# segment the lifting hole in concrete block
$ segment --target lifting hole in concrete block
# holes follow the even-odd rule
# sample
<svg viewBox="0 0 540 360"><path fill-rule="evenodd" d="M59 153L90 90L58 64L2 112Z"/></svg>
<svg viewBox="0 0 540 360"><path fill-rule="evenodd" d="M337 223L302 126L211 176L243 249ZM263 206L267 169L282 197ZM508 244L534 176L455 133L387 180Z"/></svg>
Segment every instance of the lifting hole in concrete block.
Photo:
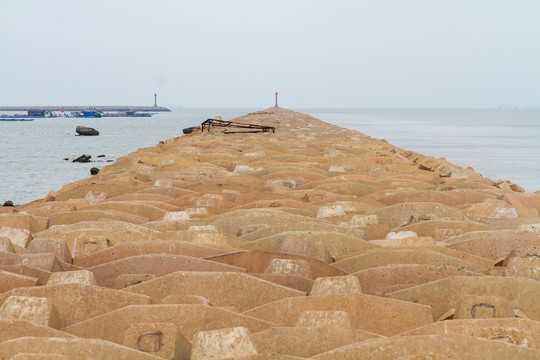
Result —
<svg viewBox="0 0 540 360"><path fill-rule="evenodd" d="M134 323L128 327L124 334L124 345L142 352L172 360L189 359L191 352L191 344L178 330L177 326L172 323Z"/></svg>
<svg viewBox="0 0 540 360"><path fill-rule="evenodd" d="M150 352L152 353L159 352L162 346L163 336L163 332L155 332L151 333L147 333L140 335L137 341L137 349L144 352Z"/></svg>
<svg viewBox="0 0 540 360"><path fill-rule="evenodd" d="M480 318L495 318L497 317L496 310L495 306L486 303L482 303L480 304L476 304L472 306L471 311L471 315L473 319Z"/></svg>
<svg viewBox="0 0 540 360"><path fill-rule="evenodd" d="M505 297L495 296L478 296L469 295L461 297L457 305L454 314L454 319L470 319L493 318L511 318L515 317L514 311L510 306L507 299Z"/></svg>

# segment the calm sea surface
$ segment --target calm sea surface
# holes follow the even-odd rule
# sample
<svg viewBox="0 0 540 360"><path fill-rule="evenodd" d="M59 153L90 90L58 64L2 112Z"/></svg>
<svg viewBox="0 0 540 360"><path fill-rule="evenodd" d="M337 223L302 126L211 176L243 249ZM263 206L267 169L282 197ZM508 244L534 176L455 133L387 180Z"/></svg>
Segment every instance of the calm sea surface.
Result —
<svg viewBox="0 0 540 360"><path fill-rule="evenodd" d="M89 171L91 167L104 167L107 162L135 151L140 147L152 146L165 139L181 135L183 128L200 124L204 120L218 115L227 120L259 109L179 109L169 113L161 113L149 118L98 118L94 119L66 118L36 119L31 122L0 122L0 204L9 199L18 205L44 197L50 190L58 190L65 184L90 176ZM402 148L437 157L443 156L451 162L461 166L472 166L475 170L492 179L509 179L529 191L540 190L540 110L407 110L297 109L322 120L344 127L360 131L371 137L385 139L391 143ZM75 128L78 124L93 127L101 131L98 137L75 136ZM83 154L91 155L96 162L81 164L70 160Z"/></svg>

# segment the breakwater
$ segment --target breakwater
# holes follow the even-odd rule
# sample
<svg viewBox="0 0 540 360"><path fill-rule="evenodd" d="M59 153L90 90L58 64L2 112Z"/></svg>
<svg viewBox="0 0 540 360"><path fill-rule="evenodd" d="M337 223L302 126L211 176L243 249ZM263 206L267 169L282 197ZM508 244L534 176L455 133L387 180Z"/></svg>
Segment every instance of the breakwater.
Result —
<svg viewBox="0 0 540 360"><path fill-rule="evenodd" d="M17 207L4 207L0 219L2 241L0 311L0 353L10 355L37 352L73 358L98 352L117 358L216 358L285 359L289 357L329 359L435 356L441 358L494 357L535 359L540 355L538 291L538 262L540 194L528 193L510 181L495 181L439 158L428 157L301 114L276 107L239 117L235 121L276 127L276 133L224 134L219 130L167 139L163 144L138 150L103 168L96 176L72 183L38 201Z"/></svg>
<svg viewBox="0 0 540 360"><path fill-rule="evenodd" d="M111 111L126 112L130 111L137 112L169 112L170 109L160 106L141 106L119 105L104 106L96 105L84 105L80 106L0 106L0 111L5 111L12 112L17 111L40 112L63 111L81 111L85 110L100 111Z"/></svg>

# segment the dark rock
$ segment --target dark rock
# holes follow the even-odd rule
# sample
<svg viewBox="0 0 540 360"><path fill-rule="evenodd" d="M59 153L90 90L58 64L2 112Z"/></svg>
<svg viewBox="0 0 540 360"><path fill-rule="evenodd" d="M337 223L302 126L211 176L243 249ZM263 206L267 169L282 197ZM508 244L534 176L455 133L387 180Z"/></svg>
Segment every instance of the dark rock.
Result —
<svg viewBox="0 0 540 360"><path fill-rule="evenodd" d="M76 162L83 163L91 162L91 157L92 156L83 154L83 155L80 156L72 161L72 162Z"/></svg>
<svg viewBox="0 0 540 360"><path fill-rule="evenodd" d="M91 175L97 175L99 172L101 170L95 167L91 168L90 171Z"/></svg>
<svg viewBox="0 0 540 360"><path fill-rule="evenodd" d="M114 160L108 160L105 162L114 162Z"/></svg>
<svg viewBox="0 0 540 360"><path fill-rule="evenodd" d="M200 127L198 126L194 126L196 127L192 127L184 128L183 130L183 134L190 134L197 130L200 130Z"/></svg>
<svg viewBox="0 0 540 360"><path fill-rule="evenodd" d="M69 159L70 158L65 158L62 160L68 161Z"/></svg>
<svg viewBox="0 0 540 360"><path fill-rule="evenodd" d="M105 155L101 154L103 155L99 155L97 156L98 158L105 157Z"/></svg>
<svg viewBox="0 0 540 360"><path fill-rule="evenodd" d="M4 202L3 206L8 207L12 207L14 206L13 201L9 200L8 200Z"/></svg>

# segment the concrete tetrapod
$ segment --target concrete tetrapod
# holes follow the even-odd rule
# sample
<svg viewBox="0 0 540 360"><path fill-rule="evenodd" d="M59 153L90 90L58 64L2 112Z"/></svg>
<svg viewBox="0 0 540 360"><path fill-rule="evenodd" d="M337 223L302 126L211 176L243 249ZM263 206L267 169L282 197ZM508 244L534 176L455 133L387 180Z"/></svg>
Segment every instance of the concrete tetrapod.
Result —
<svg viewBox="0 0 540 360"><path fill-rule="evenodd" d="M25 230L29 231L32 233L36 233L40 231L45 230L51 225L48 218L39 217L26 214L18 213L13 213L11 214L0 214L0 227L7 227Z"/></svg>
<svg viewBox="0 0 540 360"><path fill-rule="evenodd" d="M213 256L205 259L234 266L242 267L246 269L248 273L268 273L267 270L274 260L278 259L283 260L299 260L304 261L309 269L310 278L314 279L318 277L339 276L346 275L347 273L335 267L318 260L309 257L265 251L255 251L241 252L237 252L228 254Z"/></svg>
<svg viewBox="0 0 540 360"><path fill-rule="evenodd" d="M64 356L59 359L87 360L115 359L124 360L161 360L164 358L155 356L102 340L94 339L86 339L74 337L70 338L46 337L23 337L5 341L0 343L0 360L7 360L18 354L42 354L59 355Z"/></svg>
<svg viewBox="0 0 540 360"><path fill-rule="evenodd" d="M243 312L246 315L277 323L281 326L295 326L303 311L310 310L322 310L343 311L349 313L351 321L352 328L387 336L395 335L408 329L412 329L432 322L432 316L431 307L407 302L395 302L390 299L369 295L356 293L352 294L326 295L302 297L291 297L275 301L265 305Z"/></svg>
<svg viewBox="0 0 540 360"><path fill-rule="evenodd" d="M166 296L177 295L199 295L204 297L216 306L231 306L242 312L268 303L277 300L293 296L305 296L303 292L279 285L242 273L222 272L197 272L181 271L146 282L126 289L127 292L150 296L153 303L160 303Z"/></svg>
<svg viewBox="0 0 540 360"><path fill-rule="evenodd" d="M522 346L540 350L540 322L532 320L515 318L511 319L502 319L457 319L438 322L399 334L399 336L409 336L435 334L460 334L484 338Z"/></svg>
<svg viewBox="0 0 540 360"><path fill-rule="evenodd" d="M301 231L297 232L286 232L274 235L257 240L247 242L241 245L241 247L247 250L253 250L272 251L281 236L305 237L313 240L313 241L322 243L333 258L350 253L354 253L374 248L377 246L371 244L363 239L359 239L341 234L329 232Z"/></svg>
<svg viewBox="0 0 540 360"><path fill-rule="evenodd" d="M511 308L523 312L525 316L533 320L540 320L540 303L536 301L540 294L540 283L534 280L525 278L514 278L462 276L454 276L388 294L387 297L432 306L434 319L437 320L451 309L456 307L460 300L466 295L487 296L494 296L506 298Z"/></svg>
<svg viewBox="0 0 540 360"><path fill-rule="evenodd" d="M189 256L160 254L150 254L144 255L133 256L88 268L89 271L93 272L97 282L101 286L112 287L116 278L121 275L128 274L149 274L158 277L179 271L215 271L244 272L245 269L212 261L205 260Z"/></svg>
<svg viewBox="0 0 540 360"><path fill-rule="evenodd" d="M8 291L14 288L25 287L30 287L38 285L38 279L34 277L25 276L16 274L11 272L0 270L0 294Z"/></svg>
<svg viewBox="0 0 540 360"><path fill-rule="evenodd" d="M73 337L73 336L64 332L45 326L37 324L33 322L22 320L14 320L0 319L0 343L12 339L29 336L42 337Z"/></svg>
<svg viewBox="0 0 540 360"><path fill-rule="evenodd" d="M490 229L487 225L471 221L445 220L425 220L427 221L422 221L394 229L395 232L396 230L403 231L411 231L416 232L418 236L426 237L428 236L433 238L438 241L443 241L454 236L473 231L482 231Z"/></svg>
<svg viewBox="0 0 540 360"><path fill-rule="evenodd" d="M469 253L496 261L505 258L511 251L517 247L530 246L540 243L540 237L536 234L506 230L493 230L489 231L478 231L470 232L451 238L446 241L450 244L446 247L453 249Z"/></svg>
<svg viewBox="0 0 540 360"><path fill-rule="evenodd" d="M259 353L276 353L307 358L340 347L350 344L363 341L367 339L380 337L382 336L365 331L356 329L333 327L318 328L314 327L275 327L251 335L251 340Z"/></svg>
<svg viewBox="0 0 540 360"><path fill-rule="evenodd" d="M128 306L78 323L62 329L66 332L77 336L89 338L97 338L123 344L125 333L131 324L138 323L152 324L157 323L173 323L183 336L190 341L196 332L215 330L233 327L245 327L254 332L261 331L277 325L273 323L208 305L192 304L163 304L161 305L148 305Z"/></svg>
<svg viewBox="0 0 540 360"><path fill-rule="evenodd" d="M205 246L183 241L170 241L152 240L150 241L133 241L122 243L112 247L81 257L74 259L74 264L86 268L110 262L132 256L147 254L161 254L182 255L202 258L212 256L223 254L223 251L218 250Z"/></svg>
<svg viewBox="0 0 540 360"><path fill-rule="evenodd" d="M368 251L364 253L338 261L332 265L342 270L350 273L376 267L392 264L426 264L436 266L443 265L452 266L456 268L463 268L467 270L472 271L483 269L484 267L450 256L428 249L388 249L383 248Z"/></svg>
<svg viewBox="0 0 540 360"><path fill-rule="evenodd" d="M96 204L80 207L77 211L90 210L113 210L122 212L136 216L149 219L151 221L162 219L166 215L167 211L148 204L132 201L111 201L109 200Z"/></svg>
<svg viewBox="0 0 540 360"><path fill-rule="evenodd" d="M150 298L146 296L94 286L75 284L59 284L36 287L13 289L0 295L0 304L3 304L10 296L43 298L51 300L56 310L61 328L128 305L141 305L150 303Z"/></svg>
<svg viewBox="0 0 540 360"><path fill-rule="evenodd" d="M148 218L132 215L121 211L113 210L76 210L78 211L56 212L51 215L50 222L50 226L61 225L68 225L83 221L88 221L104 219L123 221L135 224L141 224L149 221Z"/></svg>
<svg viewBox="0 0 540 360"><path fill-rule="evenodd" d="M359 278L363 294L369 294L383 296L387 293L422 284L427 283L451 276L481 276L481 274L447 265L438 265L438 266L423 264L396 264L378 267L374 267L358 271L350 274Z"/></svg>
<svg viewBox="0 0 540 360"><path fill-rule="evenodd" d="M492 341L471 336L452 334L438 335L399 336L386 339L375 339L353 344L314 356L313 359L335 360L360 360L365 359L376 360L397 359L402 357L406 360L408 356L416 356L420 359L458 359L462 360L485 359L539 359L540 351L497 341ZM440 357L430 357L436 355Z"/></svg>
<svg viewBox="0 0 540 360"><path fill-rule="evenodd" d="M19 264L14 264L10 265L1 265L0 268L3 271L10 273L21 275L28 277L34 278L38 279L36 285L43 285L47 283L49 278L52 273L48 271L46 271L25 265ZM5 284L9 286L9 281ZM15 262L15 259L12 260Z"/></svg>

